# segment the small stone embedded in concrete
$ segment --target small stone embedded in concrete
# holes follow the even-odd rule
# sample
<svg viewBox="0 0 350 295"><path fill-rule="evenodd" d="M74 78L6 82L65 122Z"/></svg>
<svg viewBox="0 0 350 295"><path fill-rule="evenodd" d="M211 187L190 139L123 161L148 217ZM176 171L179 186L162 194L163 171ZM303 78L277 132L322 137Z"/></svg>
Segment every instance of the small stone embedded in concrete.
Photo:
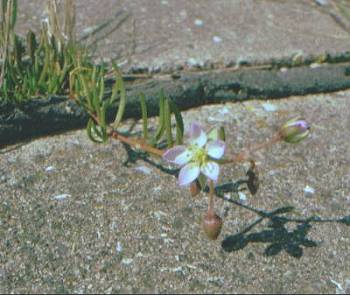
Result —
<svg viewBox="0 0 350 295"><path fill-rule="evenodd" d="M156 186L158 187L155 187L154 186L153 191L157 192L161 190L163 188L160 186Z"/></svg>
<svg viewBox="0 0 350 295"><path fill-rule="evenodd" d="M49 166L46 168L45 169L46 172L50 172L55 170L55 167L53 166Z"/></svg>
<svg viewBox="0 0 350 295"><path fill-rule="evenodd" d="M195 19L194 23L195 25L200 27L203 26L204 22L200 19Z"/></svg>
<svg viewBox="0 0 350 295"><path fill-rule="evenodd" d="M321 64L319 63L311 63L309 67L312 69L321 67Z"/></svg>
<svg viewBox="0 0 350 295"><path fill-rule="evenodd" d="M262 105L265 111L268 112L275 112L277 110L277 106L273 104L269 103L263 103Z"/></svg>
<svg viewBox="0 0 350 295"><path fill-rule="evenodd" d="M229 114L230 112L230 111L227 107L223 107L223 108L219 110L219 113L222 115Z"/></svg>
<svg viewBox="0 0 350 295"><path fill-rule="evenodd" d="M238 194L240 201L245 202L247 201L247 198L246 194L245 194L242 192L238 192Z"/></svg>
<svg viewBox="0 0 350 295"><path fill-rule="evenodd" d="M187 11L186 10L182 10L180 11L180 15L182 18L186 18L187 16Z"/></svg>
<svg viewBox="0 0 350 295"><path fill-rule="evenodd" d="M146 166L139 166L135 168L135 170L143 173L148 175L152 173L152 169Z"/></svg>
<svg viewBox="0 0 350 295"><path fill-rule="evenodd" d="M121 263L125 265L129 265L133 263L133 259L129 258L123 258L121 262Z"/></svg>
<svg viewBox="0 0 350 295"><path fill-rule="evenodd" d="M325 6L329 3L328 0L314 0L317 4L321 6Z"/></svg>
<svg viewBox="0 0 350 295"><path fill-rule="evenodd" d="M216 285L220 286L224 284L224 277L208 277L207 280L207 282L212 283Z"/></svg>
<svg viewBox="0 0 350 295"><path fill-rule="evenodd" d="M225 118L221 117L223 116L219 117L209 116L208 118L208 122L225 122Z"/></svg>
<svg viewBox="0 0 350 295"><path fill-rule="evenodd" d="M118 241L116 245L116 249L115 247L117 253L120 254L118 253L122 252L123 248L120 242Z"/></svg>
<svg viewBox="0 0 350 295"><path fill-rule="evenodd" d="M187 60L187 64L190 66L198 66L199 65L198 61L194 58L190 58Z"/></svg>
<svg viewBox="0 0 350 295"><path fill-rule="evenodd" d="M98 27L97 25L95 26L88 27L82 30L82 34L85 35L87 35L93 33Z"/></svg>
<svg viewBox="0 0 350 295"><path fill-rule="evenodd" d="M304 189L304 192L305 196L311 196L315 193L315 189L307 185Z"/></svg>
<svg viewBox="0 0 350 295"><path fill-rule="evenodd" d="M63 200L69 197L71 197L71 195L69 194L58 194L60 195L53 196L52 199L59 200Z"/></svg>
<svg viewBox="0 0 350 295"><path fill-rule="evenodd" d="M212 41L217 44L222 42L222 38L218 36L213 36Z"/></svg>
<svg viewBox="0 0 350 295"><path fill-rule="evenodd" d="M156 211L153 213L157 220L160 220L162 216L165 217L163 216L167 216L167 214L161 211Z"/></svg>

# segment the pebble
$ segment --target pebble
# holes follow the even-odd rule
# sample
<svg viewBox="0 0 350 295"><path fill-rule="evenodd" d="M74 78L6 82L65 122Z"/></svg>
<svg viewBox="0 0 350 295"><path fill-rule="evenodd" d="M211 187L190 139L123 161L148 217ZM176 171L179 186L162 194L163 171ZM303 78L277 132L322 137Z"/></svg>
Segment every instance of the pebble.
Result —
<svg viewBox="0 0 350 295"><path fill-rule="evenodd" d="M238 192L238 194L240 201L244 202L248 201L247 200L246 194L245 194L242 192Z"/></svg>
<svg viewBox="0 0 350 295"><path fill-rule="evenodd" d="M194 23L195 25L200 27L203 26L204 22L200 19L195 19Z"/></svg>
<svg viewBox="0 0 350 295"><path fill-rule="evenodd" d="M222 42L222 38L218 36L213 36L212 41L213 39L213 42L217 44Z"/></svg>
<svg viewBox="0 0 350 295"><path fill-rule="evenodd" d="M328 4L328 0L313 0L319 5L324 6Z"/></svg>
<svg viewBox="0 0 350 295"><path fill-rule="evenodd" d="M269 103L263 103L262 105L265 111L268 112L275 112L277 110L277 106L273 104Z"/></svg>
<svg viewBox="0 0 350 295"><path fill-rule="evenodd" d="M123 258L121 262L121 263L125 265L129 265L133 263L133 259L129 258Z"/></svg>
<svg viewBox="0 0 350 295"><path fill-rule="evenodd" d="M152 169L148 167L144 166L139 166L135 168L135 170L143 173L148 175L152 173Z"/></svg>
<svg viewBox="0 0 350 295"><path fill-rule="evenodd" d="M311 63L309 67L312 69L321 67L321 64L319 63Z"/></svg>
<svg viewBox="0 0 350 295"><path fill-rule="evenodd" d="M46 172L50 172L55 170L55 167L53 166L49 166L46 168L45 169Z"/></svg>
<svg viewBox="0 0 350 295"><path fill-rule="evenodd" d="M222 115L230 114L230 110L226 107L222 107L224 108L221 108L218 112Z"/></svg>
<svg viewBox="0 0 350 295"><path fill-rule="evenodd" d="M315 189L307 185L304 189L304 192L305 196L311 196L315 193Z"/></svg>
<svg viewBox="0 0 350 295"><path fill-rule="evenodd" d="M188 58L187 63L187 64L191 66L195 66L199 65L198 61L194 58Z"/></svg>
<svg viewBox="0 0 350 295"><path fill-rule="evenodd" d="M116 247L117 248L115 248L117 253L118 253L122 252L123 248L120 242L117 242Z"/></svg>
<svg viewBox="0 0 350 295"><path fill-rule="evenodd" d="M60 195L53 196L52 199L59 200L63 200L67 198L67 197L71 197L71 195L69 194L58 194Z"/></svg>

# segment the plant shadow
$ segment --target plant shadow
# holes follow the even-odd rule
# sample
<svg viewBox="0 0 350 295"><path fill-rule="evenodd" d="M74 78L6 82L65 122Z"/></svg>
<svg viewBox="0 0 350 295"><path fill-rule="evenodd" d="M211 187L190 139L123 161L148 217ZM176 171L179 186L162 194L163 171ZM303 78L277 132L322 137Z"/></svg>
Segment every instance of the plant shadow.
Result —
<svg viewBox="0 0 350 295"><path fill-rule="evenodd" d="M301 258L303 254L303 248L316 247L322 243L315 241L307 236L312 227L311 223L324 222L341 223L350 226L350 215L333 218L322 218L318 216L313 216L305 218L297 218L282 215L293 211L294 207L288 206L282 207L269 211L258 209L232 199L225 198L224 193L228 191L229 187L231 192L238 192L240 185L246 183L249 189L248 180L240 180L234 183L228 183L216 187L216 195L220 198L236 205L244 208L257 214L259 217L236 234L225 237L221 244L224 251L228 252L232 252L240 250L244 248L250 243L259 243L268 244L264 252L265 256L274 256L284 251L294 258ZM256 232L251 232L253 228L265 220L268 220L266 228ZM288 223L292 223L297 224L295 228L291 230L286 227Z"/></svg>
<svg viewBox="0 0 350 295"><path fill-rule="evenodd" d="M257 193L259 186L259 179L255 164L251 161L251 165L246 174L246 178L238 180L234 182L228 182L215 187L215 192L217 197L235 205L255 213L258 217L247 226L235 234L225 237L221 244L224 251L228 252L232 252L244 249L250 243L259 243L268 244L263 254L267 256L274 256L279 254L284 251L292 257L300 259L303 255L303 248L318 247L322 242L315 241L308 237L308 234L312 228L312 223L323 222L341 223L350 226L350 215L341 217L331 218L322 218L318 216L314 216L303 218L296 218L289 216L282 216L293 211L295 207L285 206L268 211L256 208L234 199L225 197L225 193L236 193L248 189L253 196ZM124 144L128 157L124 163L125 167L135 163L138 159L146 162L163 172L177 177L180 169L170 169L165 167L160 163L153 161L146 153L133 150L128 145ZM267 220L267 224L265 228L256 232L251 232L254 227ZM298 224L291 230L286 227L289 223ZM208 192L210 188L206 187L203 191Z"/></svg>
<svg viewBox="0 0 350 295"><path fill-rule="evenodd" d="M268 245L263 253L267 256L273 256L285 251L292 257L299 258L303 255L303 250L302 246L307 247L314 247L318 246L319 242L316 242L308 238L307 235L311 228L311 224L306 221L298 225L294 230L290 231L284 226L288 221L281 217L275 217L277 216L271 218L267 229L261 230L260 232L250 233L240 233L226 237L221 244L224 251L229 252L237 251L242 249L250 243L267 243Z"/></svg>

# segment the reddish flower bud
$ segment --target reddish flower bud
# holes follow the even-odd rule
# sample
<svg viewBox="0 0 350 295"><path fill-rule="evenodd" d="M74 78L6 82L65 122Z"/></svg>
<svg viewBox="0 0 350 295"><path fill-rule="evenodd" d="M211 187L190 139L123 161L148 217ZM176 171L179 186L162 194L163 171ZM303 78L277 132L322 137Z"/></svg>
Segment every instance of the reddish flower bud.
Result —
<svg viewBox="0 0 350 295"><path fill-rule="evenodd" d="M301 141L307 137L309 135L310 131L310 126L306 121L302 119L297 117L292 119L288 121L283 125L281 127L279 130L279 134L282 140L289 143L297 143Z"/></svg>
<svg viewBox="0 0 350 295"><path fill-rule="evenodd" d="M203 220L202 223L204 231L209 239L212 240L216 240L219 235L220 234L223 223L222 219L216 214L212 210L208 210L208 212L203 216Z"/></svg>

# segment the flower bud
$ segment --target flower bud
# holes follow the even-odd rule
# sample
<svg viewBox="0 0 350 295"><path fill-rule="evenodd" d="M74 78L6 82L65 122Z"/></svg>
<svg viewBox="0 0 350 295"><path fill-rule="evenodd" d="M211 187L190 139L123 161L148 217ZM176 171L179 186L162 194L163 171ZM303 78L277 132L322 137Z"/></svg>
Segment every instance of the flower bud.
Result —
<svg viewBox="0 0 350 295"><path fill-rule="evenodd" d="M304 120L300 118L296 117L286 122L279 130L279 134L282 140L289 143L297 143L301 141L307 137L309 135L310 131L310 127L308 123Z"/></svg>
<svg viewBox="0 0 350 295"><path fill-rule="evenodd" d="M208 210L208 212L203 216L203 220L202 223L204 231L209 239L212 240L216 240L219 235L220 234L223 223L222 219L216 214L212 210Z"/></svg>

